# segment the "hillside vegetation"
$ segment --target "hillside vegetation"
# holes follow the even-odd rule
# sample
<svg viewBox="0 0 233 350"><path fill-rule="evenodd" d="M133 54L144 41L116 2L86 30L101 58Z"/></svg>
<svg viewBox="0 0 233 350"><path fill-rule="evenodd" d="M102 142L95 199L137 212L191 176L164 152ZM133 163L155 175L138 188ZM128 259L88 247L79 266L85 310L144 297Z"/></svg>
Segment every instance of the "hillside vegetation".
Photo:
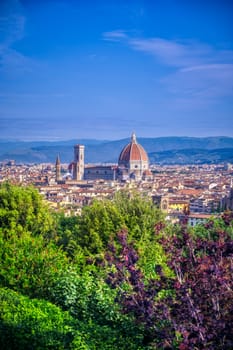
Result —
<svg viewBox="0 0 233 350"><path fill-rule="evenodd" d="M185 222L181 225L172 226L166 223L160 210L155 207L149 199L140 197L137 193L128 197L127 192L118 192L113 200L94 201L92 205L84 208L81 217L69 217L51 212L35 189L15 186L5 183L0 186L0 349L39 349L107 350L198 349L232 349L233 309L233 212L226 212L217 220L211 220L204 225L189 229Z"/></svg>

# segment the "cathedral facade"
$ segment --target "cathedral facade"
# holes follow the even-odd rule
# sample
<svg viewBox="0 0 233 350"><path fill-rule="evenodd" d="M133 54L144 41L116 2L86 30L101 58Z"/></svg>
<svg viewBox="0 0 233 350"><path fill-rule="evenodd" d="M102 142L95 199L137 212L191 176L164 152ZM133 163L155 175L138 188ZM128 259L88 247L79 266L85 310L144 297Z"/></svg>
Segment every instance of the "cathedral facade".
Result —
<svg viewBox="0 0 233 350"><path fill-rule="evenodd" d="M89 165L85 166L84 159L84 145L80 145L78 144L74 146L74 158L73 162L69 166L69 171L74 181L87 180L97 180L99 179L116 181L115 180L123 181L132 180L138 181L150 178L151 177L151 173L149 169L149 161L147 153L141 145L137 141L135 133L133 133L130 142L124 147L120 153L118 161L118 165L95 165L91 166ZM60 171L60 160L57 159L56 164L56 178L57 180L61 178Z"/></svg>

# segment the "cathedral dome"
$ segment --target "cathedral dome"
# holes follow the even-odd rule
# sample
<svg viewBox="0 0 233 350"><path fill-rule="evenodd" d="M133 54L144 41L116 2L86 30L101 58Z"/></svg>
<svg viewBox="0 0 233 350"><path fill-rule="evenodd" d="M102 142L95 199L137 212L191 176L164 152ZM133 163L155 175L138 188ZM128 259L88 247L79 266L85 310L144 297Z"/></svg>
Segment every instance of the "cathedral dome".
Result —
<svg viewBox="0 0 233 350"><path fill-rule="evenodd" d="M137 142L135 133L133 133L131 137L131 142L124 147L120 154L118 162L119 165L124 165L130 162L135 161L144 162L148 162L148 157L146 152L143 147L139 144Z"/></svg>

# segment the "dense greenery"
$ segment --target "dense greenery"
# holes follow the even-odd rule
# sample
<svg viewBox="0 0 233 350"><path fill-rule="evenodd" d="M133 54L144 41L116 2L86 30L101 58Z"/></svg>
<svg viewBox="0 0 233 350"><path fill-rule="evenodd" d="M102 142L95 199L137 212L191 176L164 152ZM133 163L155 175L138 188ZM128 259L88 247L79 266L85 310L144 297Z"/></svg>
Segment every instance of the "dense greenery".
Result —
<svg viewBox="0 0 233 350"><path fill-rule="evenodd" d="M0 329L1 333L0 342L0 347L4 349L56 349L73 348L72 344L75 338L79 337L79 349L88 349L80 333L74 328L74 321L68 313L63 311L56 306L43 300L30 299L8 289L2 288L0 291L0 301L1 323Z"/></svg>
<svg viewBox="0 0 233 350"><path fill-rule="evenodd" d="M21 233L30 232L35 236L36 235L48 233L51 231L53 223L47 207L35 189L29 187L23 189L19 187L10 185L9 183L1 184L0 191L0 232L8 235L15 234L20 235Z"/></svg>
<svg viewBox="0 0 233 350"><path fill-rule="evenodd" d="M113 201L105 200L99 201L95 200L91 206L85 206L81 217L73 217L67 218L63 217L59 217L58 234L59 232L59 242L71 256L74 256L77 248L82 248L86 255L102 255L106 249L110 239L115 239L117 232L122 228L127 228L130 240L134 240L139 247L143 242L153 240L154 234L154 227L155 223L162 220L163 216L160 210L155 207L150 200L141 198L137 193L130 196L125 192L118 192Z"/></svg>
<svg viewBox="0 0 233 350"><path fill-rule="evenodd" d="M127 242L127 231L122 230L118 235L121 248L120 254L116 256L114 246L111 247L111 253L106 258L111 266L115 266L115 270L109 274L107 281L115 290L119 285L118 300L122 306L124 313L134 315L138 323L142 324L149 344L154 343L155 347L175 349L179 343L179 349L232 349L233 309L232 299L233 295L233 267L232 263L233 253L233 245L232 234L218 230L211 230L208 224L208 230L204 234L202 239L198 238L184 228L178 234L170 236L161 234L160 241L167 253L168 257L167 263L175 273L175 278L166 275L160 265L154 266L159 278L153 278L146 282L142 272L137 265L138 255L132 245ZM125 282L129 286L126 291L124 287ZM208 234L209 239L205 239Z"/></svg>
<svg viewBox="0 0 233 350"><path fill-rule="evenodd" d="M169 226L164 220L162 213L146 198L141 198L138 194L118 193L113 200L94 201L92 205L84 208L81 217L66 217L62 214L52 214L35 189L15 186L7 183L0 185L0 347L8 349L68 349L79 350L110 349L144 350L155 349L233 349L231 333L233 326L233 240L233 216L231 212L225 213L222 217L191 229L184 225Z"/></svg>

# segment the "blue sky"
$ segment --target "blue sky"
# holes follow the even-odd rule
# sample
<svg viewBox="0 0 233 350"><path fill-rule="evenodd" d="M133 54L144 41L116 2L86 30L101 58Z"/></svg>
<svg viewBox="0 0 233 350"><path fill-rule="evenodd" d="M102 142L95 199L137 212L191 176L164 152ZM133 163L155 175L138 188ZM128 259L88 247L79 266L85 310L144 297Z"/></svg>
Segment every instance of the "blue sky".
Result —
<svg viewBox="0 0 233 350"><path fill-rule="evenodd" d="M106 139L117 139L129 137L133 130L140 137L183 136L233 136L233 7L231 0L181 1L177 0L51 0L0 0L0 139L43 140L54 140L87 138Z"/></svg>

